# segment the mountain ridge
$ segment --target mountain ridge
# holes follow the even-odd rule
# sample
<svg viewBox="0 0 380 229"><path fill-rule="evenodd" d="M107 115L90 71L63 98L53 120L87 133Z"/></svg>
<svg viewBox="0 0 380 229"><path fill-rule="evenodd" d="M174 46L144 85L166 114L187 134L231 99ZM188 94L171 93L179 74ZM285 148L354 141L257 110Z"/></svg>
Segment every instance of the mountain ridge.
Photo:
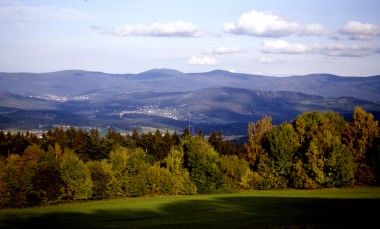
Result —
<svg viewBox="0 0 380 229"><path fill-rule="evenodd" d="M200 128L216 129L220 128L233 134L245 132L248 122L256 121L267 115L271 116L275 123L290 121L303 112L312 111L335 111L346 116L353 112L354 106L359 106L368 111L380 112L380 76L358 77L346 77L329 74L311 74L303 76L275 77L230 72L218 69L203 73L185 73L171 69L154 69L137 74L114 74L77 70L69 70L50 73L0 73L0 129L14 126L35 128L39 126L69 125L82 126L115 126L121 128L146 125L159 128L182 129L187 122Z"/></svg>

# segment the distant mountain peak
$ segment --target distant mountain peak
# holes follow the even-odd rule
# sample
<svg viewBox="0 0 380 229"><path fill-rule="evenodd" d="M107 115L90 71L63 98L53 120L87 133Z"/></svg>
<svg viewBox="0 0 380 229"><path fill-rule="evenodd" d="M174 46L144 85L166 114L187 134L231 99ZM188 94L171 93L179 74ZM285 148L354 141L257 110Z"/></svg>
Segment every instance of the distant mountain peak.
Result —
<svg viewBox="0 0 380 229"><path fill-rule="evenodd" d="M233 74L233 72L225 70L220 69L216 69L208 72L205 73L210 74Z"/></svg>
<svg viewBox="0 0 380 229"><path fill-rule="evenodd" d="M40 73L43 74L109 74L107 73L106 73L98 71L92 71L77 69L66 69L68 70L63 70L52 72Z"/></svg>
<svg viewBox="0 0 380 229"><path fill-rule="evenodd" d="M184 74L184 73L179 71L175 69L163 68L154 68L156 69L152 69L141 73L139 74L152 73L165 74L169 75L176 74Z"/></svg>
<svg viewBox="0 0 380 229"><path fill-rule="evenodd" d="M314 74L308 74L303 76L306 77L318 77L331 78L335 78L342 77L337 75L325 73L312 73Z"/></svg>

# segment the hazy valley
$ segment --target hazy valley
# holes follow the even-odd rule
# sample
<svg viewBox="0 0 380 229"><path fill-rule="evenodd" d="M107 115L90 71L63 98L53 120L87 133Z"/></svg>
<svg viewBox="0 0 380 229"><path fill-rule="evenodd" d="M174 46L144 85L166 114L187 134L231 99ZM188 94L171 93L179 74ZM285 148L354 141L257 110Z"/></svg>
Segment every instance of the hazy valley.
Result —
<svg viewBox="0 0 380 229"><path fill-rule="evenodd" d="M0 73L0 129L42 129L51 128L55 125L106 128L110 127L123 131L146 127L180 131L189 125L195 132L201 129L207 134L210 130L222 130L225 135L240 135L246 133L248 122L256 121L267 115L272 117L274 123L290 121L303 112L315 110L324 111L333 110L349 118L356 105L373 113L377 119L380 108L380 76L358 77L343 77L326 74L317 74L301 76L277 77L242 74L218 70L202 73L185 73L168 69L155 69L138 74L112 74L83 71L66 71L47 73Z"/></svg>

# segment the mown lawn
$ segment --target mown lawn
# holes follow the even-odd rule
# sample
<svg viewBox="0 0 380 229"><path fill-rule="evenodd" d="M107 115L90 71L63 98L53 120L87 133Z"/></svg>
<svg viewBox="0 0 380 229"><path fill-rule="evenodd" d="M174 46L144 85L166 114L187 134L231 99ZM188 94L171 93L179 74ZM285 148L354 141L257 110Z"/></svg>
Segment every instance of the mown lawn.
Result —
<svg viewBox="0 0 380 229"><path fill-rule="evenodd" d="M0 228L98 228L246 228L375 228L380 226L380 188L352 188L350 189L297 190L257 191L228 194L160 197L146 197L92 201L81 203L23 209L7 209L0 210Z"/></svg>

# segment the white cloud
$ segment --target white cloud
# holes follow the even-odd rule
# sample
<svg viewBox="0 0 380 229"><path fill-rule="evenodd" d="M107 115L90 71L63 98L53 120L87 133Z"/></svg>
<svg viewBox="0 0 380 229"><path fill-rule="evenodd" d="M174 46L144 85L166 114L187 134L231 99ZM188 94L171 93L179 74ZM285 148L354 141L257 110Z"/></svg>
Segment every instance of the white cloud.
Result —
<svg viewBox="0 0 380 229"><path fill-rule="evenodd" d="M226 47L220 46L222 47L218 47L214 49L207 49L205 52L205 54L230 54L239 53L243 51L241 48L235 47Z"/></svg>
<svg viewBox="0 0 380 229"><path fill-rule="evenodd" d="M133 26L129 25L119 26L110 33L117 36L146 36L169 37L199 37L204 34L202 30L196 27L196 26L189 22L177 21L173 23L168 23L162 24L164 23L155 22L149 26L141 25Z"/></svg>
<svg viewBox="0 0 380 229"><path fill-rule="evenodd" d="M310 50L304 45L299 43L291 44L285 41L281 40L265 40L262 44L261 51L265 53L269 53L296 54L301 54L306 52Z"/></svg>
<svg viewBox="0 0 380 229"><path fill-rule="evenodd" d="M264 37L281 37L289 35L299 30L300 25L295 22L289 22L279 16L275 15L271 12L259 12L252 10L252 11L245 13L241 15L236 23L229 23L225 24L224 28L225 32L236 34L257 36Z"/></svg>
<svg viewBox="0 0 380 229"><path fill-rule="evenodd" d="M296 22L292 22L278 16L268 11L264 12L260 12L252 10L252 11L242 14L239 18L236 23L226 23L224 26L224 32L240 35L248 35L262 37L284 37L289 35L296 34L302 36L318 36L325 35L326 31L322 25L313 23L312 24L302 25Z"/></svg>
<svg viewBox="0 0 380 229"><path fill-rule="evenodd" d="M205 56L192 56L187 62L188 64L195 65L215 65L217 64L217 60L216 59Z"/></svg>
<svg viewBox="0 0 380 229"><path fill-rule="evenodd" d="M369 56L380 52L380 49L373 46L367 45L353 45L349 46L342 44L329 44L331 45L320 46L316 45L312 48L313 52L323 54L328 56L357 57Z"/></svg>
<svg viewBox="0 0 380 229"><path fill-rule="evenodd" d="M312 36L312 35L317 36L325 35L326 33L326 32L323 26L319 24L310 24L303 26L301 30L300 28L299 34L301 35L305 35Z"/></svg>
<svg viewBox="0 0 380 229"><path fill-rule="evenodd" d="M261 57L259 61L260 64L270 64L275 63L275 60L271 58L265 57Z"/></svg>
<svg viewBox="0 0 380 229"><path fill-rule="evenodd" d="M359 40L367 40L375 36L376 36L380 35L380 27L374 24L367 24L356 21L351 21L349 22L348 22L341 28L339 32L342 34L351 36L350 37L350 39Z"/></svg>
<svg viewBox="0 0 380 229"><path fill-rule="evenodd" d="M315 44L309 47L299 43L292 44L282 40L265 40L262 45L261 50L264 53L289 54L302 54L309 53L320 54L328 56L347 57L359 57L368 56L376 54L380 54L380 48L370 45L353 45L335 44L321 45ZM260 63L269 62L264 58L260 59Z"/></svg>

